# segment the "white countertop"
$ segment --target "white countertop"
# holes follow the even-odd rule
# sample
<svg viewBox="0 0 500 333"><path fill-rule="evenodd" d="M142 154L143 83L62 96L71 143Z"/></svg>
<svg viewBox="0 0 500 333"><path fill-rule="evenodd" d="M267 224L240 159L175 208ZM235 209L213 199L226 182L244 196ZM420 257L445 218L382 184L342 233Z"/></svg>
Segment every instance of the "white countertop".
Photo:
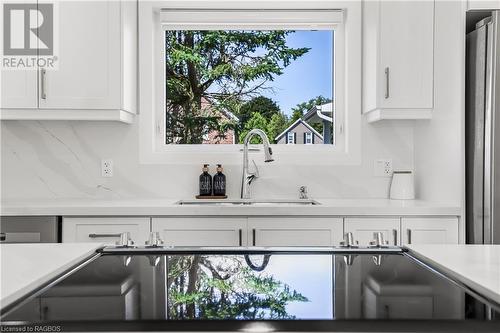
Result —
<svg viewBox="0 0 500 333"><path fill-rule="evenodd" d="M0 215L5 216L29 215L96 216L151 216L174 215L178 216L209 215L282 215L334 215L338 216L355 215L440 215L457 216L461 215L461 209L459 205L454 204L414 200L364 199L316 199L322 205L304 206L278 206L270 204L263 206L206 206L190 205L182 206L174 204L179 200L167 199L103 200L73 199L69 200L65 199L55 200L16 200L2 201Z"/></svg>
<svg viewBox="0 0 500 333"><path fill-rule="evenodd" d="M407 247L414 256L433 267L453 276L461 282L483 295L490 298L500 304L500 245L409 245Z"/></svg>
<svg viewBox="0 0 500 333"><path fill-rule="evenodd" d="M0 256L1 260L0 267L0 305L3 307L36 289L40 286L54 278L91 255L102 245L94 243L76 243L66 244L44 243L36 244L4 244L0 245Z"/></svg>

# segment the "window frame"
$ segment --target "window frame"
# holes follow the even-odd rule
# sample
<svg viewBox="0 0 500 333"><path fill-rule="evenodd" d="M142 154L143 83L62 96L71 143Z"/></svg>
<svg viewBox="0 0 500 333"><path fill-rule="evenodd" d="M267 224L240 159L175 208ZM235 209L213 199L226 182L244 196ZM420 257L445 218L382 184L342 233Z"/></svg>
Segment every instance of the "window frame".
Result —
<svg viewBox="0 0 500 333"><path fill-rule="evenodd" d="M286 137L286 144L293 144L297 143L295 141L295 132L291 131L288 131Z"/></svg>
<svg viewBox="0 0 500 333"><path fill-rule="evenodd" d="M165 99L164 66L165 53L164 44L164 28L161 23L161 13L167 9L186 8L201 10L245 9L252 10L342 10L344 14L344 22L335 28L334 51L334 109L336 113L334 120L335 145L297 145L293 147L277 144L273 145L273 150L280 160L293 164L360 164L361 158L361 1L311 1L300 3L289 1L143 1L139 2L139 55L140 99L139 132L140 142L139 146L141 163L166 164L186 164L199 163L203 160L208 162L237 163L241 160L241 144L229 145L164 145L164 103Z"/></svg>
<svg viewBox="0 0 500 333"><path fill-rule="evenodd" d="M304 144L310 145L313 144L313 135L315 135L311 132L305 132L305 137ZM309 143L308 141L309 138Z"/></svg>

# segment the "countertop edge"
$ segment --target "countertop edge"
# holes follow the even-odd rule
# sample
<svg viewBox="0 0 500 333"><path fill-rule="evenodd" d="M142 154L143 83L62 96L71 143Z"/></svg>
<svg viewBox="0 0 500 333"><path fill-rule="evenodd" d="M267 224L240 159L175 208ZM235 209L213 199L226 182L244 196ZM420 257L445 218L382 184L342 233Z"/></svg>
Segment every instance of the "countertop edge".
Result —
<svg viewBox="0 0 500 333"><path fill-rule="evenodd" d="M473 291L487 297L500 305L500 293L494 290L488 288L470 279L456 271L448 267L444 264L442 264L410 247L404 246L408 253L415 258L431 268L435 268L439 272L449 278L454 279L459 282L462 283Z"/></svg>
<svg viewBox="0 0 500 333"><path fill-rule="evenodd" d="M41 277L24 287L2 298L0 302L1 307L4 308L35 291L52 280L61 277L65 273L75 268L84 263L96 254L97 249L102 248L102 245L97 243L95 247L78 256L67 262L58 268L47 274Z"/></svg>

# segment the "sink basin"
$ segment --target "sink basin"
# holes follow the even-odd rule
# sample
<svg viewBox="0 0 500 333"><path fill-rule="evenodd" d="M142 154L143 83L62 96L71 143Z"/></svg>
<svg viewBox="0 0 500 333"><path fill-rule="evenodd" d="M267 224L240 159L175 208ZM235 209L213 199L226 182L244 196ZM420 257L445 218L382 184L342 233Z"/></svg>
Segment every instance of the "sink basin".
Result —
<svg viewBox="0 0 500 333"><path fill-rule="evenodd" d="M216 199L209 199L205 200L180 200L174 204L181 205L192 205L215 206L246 206L244 205L253 206L303 206L320 205L320 203L314 200L310 199L285 200L273 199L266 200L256 199L224 199L220 200Z"/></svg>

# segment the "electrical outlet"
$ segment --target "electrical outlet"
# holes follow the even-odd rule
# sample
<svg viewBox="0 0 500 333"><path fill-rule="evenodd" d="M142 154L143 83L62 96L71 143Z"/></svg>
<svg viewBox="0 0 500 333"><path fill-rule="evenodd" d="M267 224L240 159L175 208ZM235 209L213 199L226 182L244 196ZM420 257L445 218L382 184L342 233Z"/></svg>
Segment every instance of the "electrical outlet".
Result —
<svg viewBox="0 0 500 333"><path fill-rule="evenodd" d="M112 177L113 175L113 160L111 159L102 159L101 162L101 176L104 177Z"/></svg>
<svg viewBox="0 0 500 333"><path fill-rule="evenodd" d="M378 159L374 161L374 176L379 177L391 177L393 172L392 161L393 160L387 159Z"/></svg>

